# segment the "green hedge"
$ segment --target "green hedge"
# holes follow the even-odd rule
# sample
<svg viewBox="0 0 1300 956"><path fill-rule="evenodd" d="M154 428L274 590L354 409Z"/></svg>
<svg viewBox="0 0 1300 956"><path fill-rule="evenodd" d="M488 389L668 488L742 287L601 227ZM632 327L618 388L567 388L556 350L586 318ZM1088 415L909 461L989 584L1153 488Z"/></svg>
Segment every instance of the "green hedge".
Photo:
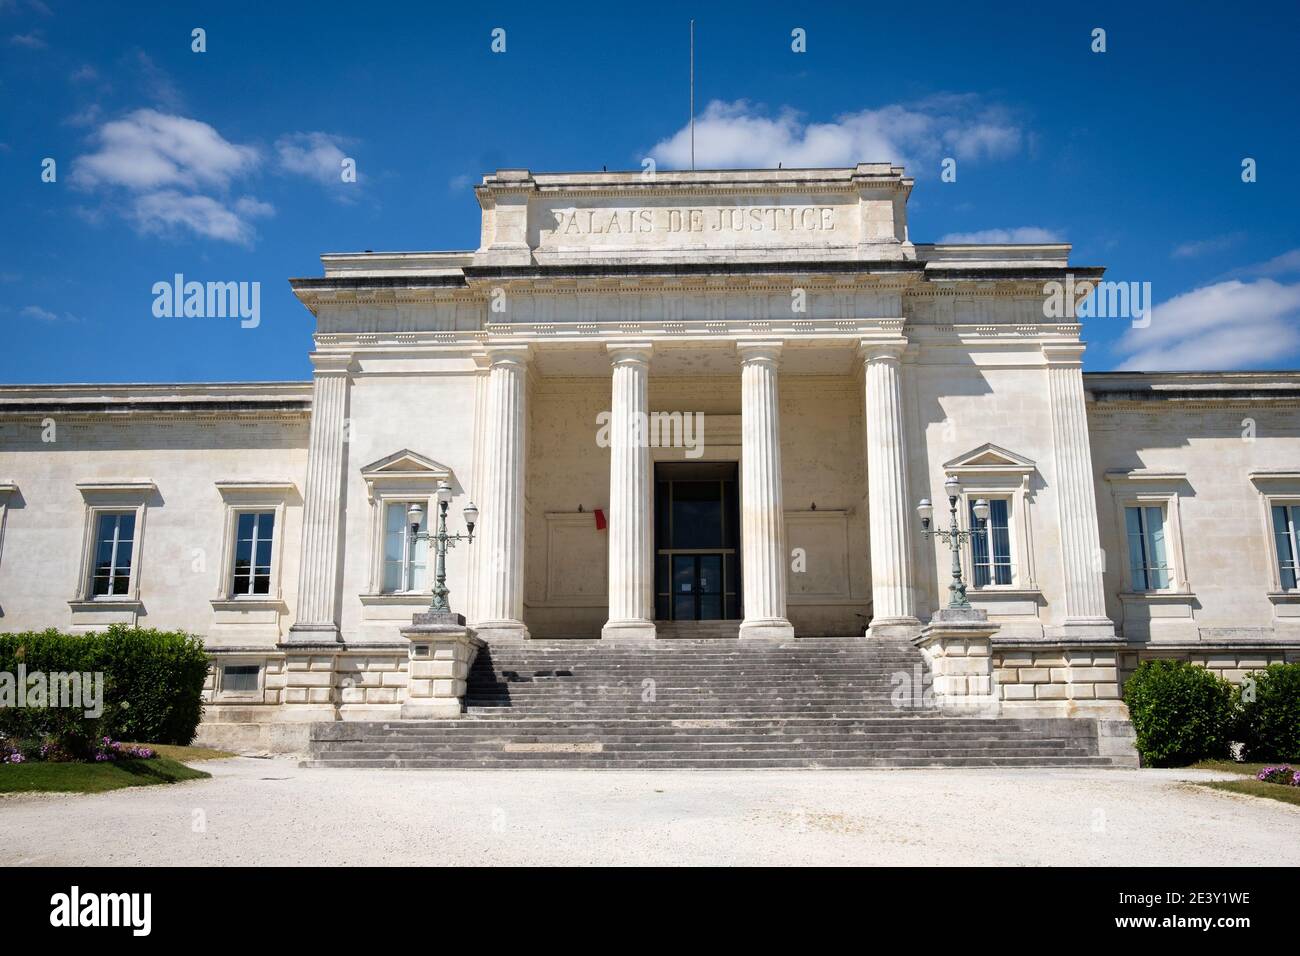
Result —
<svg viewBox="0 0 1300 956"><path fill-rule="evenodd" d="M1244 747L1244 758L1254 761L1300 761L1300 663L1271 665L1248 676L1254 687L1248 683L1244 688L1240 732Z"/></svg>
<svg viewBox="0 0 1300 956"><path fill-rule="evenodd" d="M1138 751L1146 766L1182 766L1206 759L1222 759L1230 757L1230 744L1237 730L1238 714L1238 690L1232 684L1201 667L1182 661L1152 660L1141 663L1125 684L1125 698L1136 733Z"/></svg>
<svg viewBox="0 0 1300 956"><path fill-rule="evenodd" d="M0 672L17 675L21 663L28 673L103 673L104 714L96 720L85 718L83 708L39 707L0 707L0 735L18 738L34 738L46 736L95 738L107 735L119 740L186 745L193 741L203 710L201 695L209 664L201 640L185 633L113 626L106 631L73 636L55 631L0 634Z"/></svg>

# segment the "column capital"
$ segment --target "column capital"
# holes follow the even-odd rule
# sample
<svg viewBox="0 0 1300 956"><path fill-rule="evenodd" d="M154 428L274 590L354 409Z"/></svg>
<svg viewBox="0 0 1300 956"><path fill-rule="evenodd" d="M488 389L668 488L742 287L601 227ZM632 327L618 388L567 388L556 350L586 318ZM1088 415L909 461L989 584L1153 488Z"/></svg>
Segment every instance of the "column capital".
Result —
<svg viewBox="0 0 1300 956"><path fill-rule="evenodd" d="M526 366L532 355L532 346L526 343L504 343L486 345L483 350L489 365L493 367L507 365Z"/></svg>
<svg viewBox="0 0 1300 956"><path fill-rule="evenodd" d="M356 370L352 353L326 352L315 351L309 354L309 359L312 363L316 375L346 375Z"/></svg>
<svg viewBox="0 0 1300 956"><path fill-rule="evenodd" d="M653 343L648 341L635 342L607 343L606 348L612 366L617 366L621 364L648 364L653 350Z"/></svg>
<svg viewBox="0 0 1300 956"><path fill-rule="evenodd" d="M888 334L875 337L863 338L858 341L858 354L865 364L882 360L900 360L910 344L906 337L898 334Z"/></svg>
<svg viewBox="0 0 1300 956"><path fill-rule="evenodd" d="M743 365L755 362L769 362L775 365L779 363L783 345L783 340L763 340L738 341L735 348L740 357Z"/></svg>
<svg viewBox="0 0 1300 956"><path fill-rule="evenodd" d="M1080 342L1075 343L1043 344L1042 349L1045 362L1051 366L1082 366L1082 358L1086 346Z"/></svg>

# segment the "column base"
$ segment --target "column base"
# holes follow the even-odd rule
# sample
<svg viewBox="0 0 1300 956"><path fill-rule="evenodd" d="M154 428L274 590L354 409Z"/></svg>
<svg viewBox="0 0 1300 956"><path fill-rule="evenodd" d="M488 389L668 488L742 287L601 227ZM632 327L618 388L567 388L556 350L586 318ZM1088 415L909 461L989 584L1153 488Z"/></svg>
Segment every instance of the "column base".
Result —
<svg viewBox="0 0 1300 956"><path fill-rule="evenodd" d="M619 643L648 643L654 641L656 637L656 627L653 622L644 620L624 620L618 621L610 620L602 628L601 639L605 641L611 641Z"/></svg>
<svg viewBox="0 0 1300 956"><path fill-rule="evenodd" d="M529 640L531 636L526 626L520 621L509 620L480 621L473 626L473 633L487 643L510 642L514 641Z"/></svg>
<svg viewBox="0 0 1300 956"><path fill-rule="evenodd" d="M793 627L789 621L783 618L766 618L762 619L744 619L740 625L738 637L742 640L791 640L795 637Z"/></svg>
<svg viewBox="0 0 1300 956"><path fill-rule="evenodd" d="M912 640L921 634L922 625L918 618L903 616L886 618L873 618L865 633L868 638L898 638Z"/></svg>
<svg viewBox="0 0 1300 956"><path fill-rule="evenodd" d="M288 644L309 644L342 643L341 633L337 624L319 624L297 623L292 625L283 643Z"/></svg>

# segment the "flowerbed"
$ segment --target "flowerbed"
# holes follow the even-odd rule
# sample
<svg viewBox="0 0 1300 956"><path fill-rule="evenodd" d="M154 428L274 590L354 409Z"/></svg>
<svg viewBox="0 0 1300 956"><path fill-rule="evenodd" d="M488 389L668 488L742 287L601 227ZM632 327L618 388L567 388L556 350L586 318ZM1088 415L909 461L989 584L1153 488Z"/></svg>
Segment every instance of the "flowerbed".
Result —
<svg viewBox="0 0 1300 956"><path fill-rule="evenodd" d="M1300 772L1287 765L1265 767L1256 774L1256 779L1262 782L1277 784L1285 786L1300 787Z"/></svg>
<svg viewBox="0 0 1300 956"><path fill-rule="evenodd" d="M0 764L19 764L33 762L64 763L79 762L109 762L127 759L154 759L158 755L152 748L125 744L106 736L94 741L84 741L76 739L13 740L0 738Z"/></svg>

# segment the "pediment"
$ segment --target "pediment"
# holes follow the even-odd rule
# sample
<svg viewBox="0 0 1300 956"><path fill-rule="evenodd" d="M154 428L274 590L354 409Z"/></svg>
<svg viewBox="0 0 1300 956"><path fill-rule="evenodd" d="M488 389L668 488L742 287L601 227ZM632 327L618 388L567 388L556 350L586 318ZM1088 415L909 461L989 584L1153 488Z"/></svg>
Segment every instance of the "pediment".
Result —
<svg viewBox="0 0 1300 956"><path fill-rule="evenodd" d="M992 443L987 443L945 463L944 468L947 472L962 471L1002 471L1029 472L1036 469L1036 463L1031 460Z"/></svg>
<svg viewBox="0 0 1300 956"><path fill-rule="evenodd" d="M409 477L424 475L430 477L447 477L450 473L450 469L437 461L408 449L402 449L361 468L361 474L366 477L400 476Z"/></svg>

